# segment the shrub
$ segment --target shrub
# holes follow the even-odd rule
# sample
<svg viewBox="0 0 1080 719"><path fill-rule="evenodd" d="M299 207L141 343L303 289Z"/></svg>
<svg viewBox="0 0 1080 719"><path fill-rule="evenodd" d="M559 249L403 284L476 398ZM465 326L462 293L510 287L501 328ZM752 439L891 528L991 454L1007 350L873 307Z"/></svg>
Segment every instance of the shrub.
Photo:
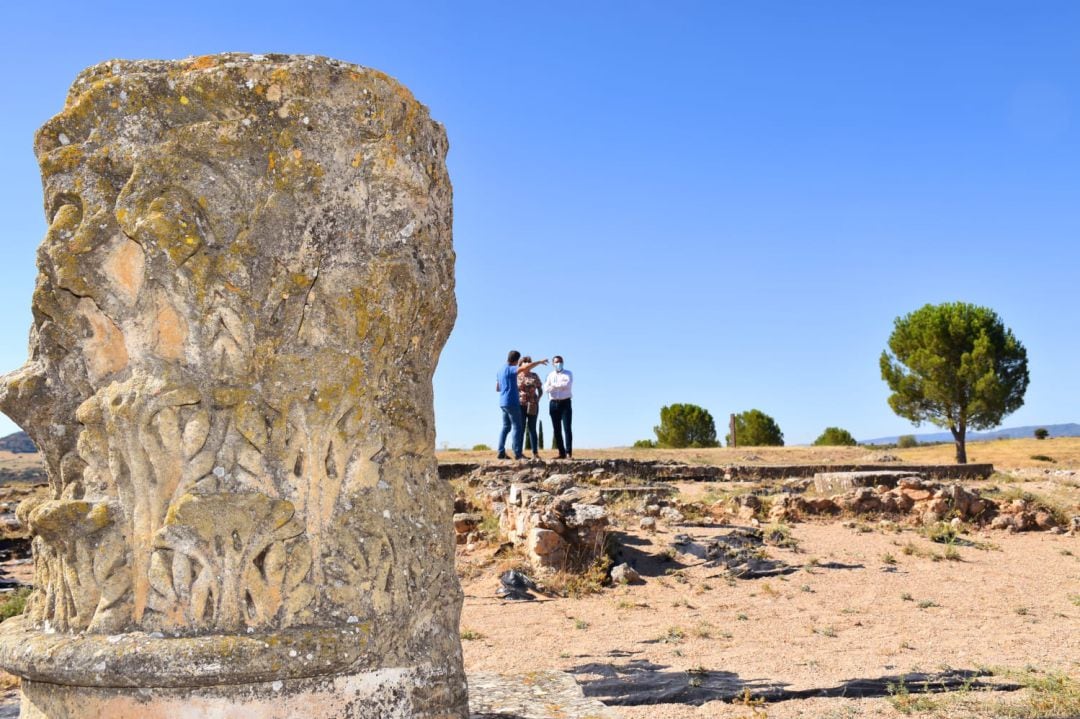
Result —
<svg viewBox="0 0 1080 719"><path fill-rule="evenodd" d="M657 444L654 440L646 439L641 439L643 440L638 440L633 443L633 448L656 448Z"/></svg>
<svg viewBox="0 0 1080 719"><path fill-rule="evenodd" d="M735 446L784 446L784 441L783 433L774 419L770 416L757 409L753 409L739 413L735 417ZM726 438L728 446L732 446L732 438L729 434Z"/></svg>
<svg viewBox="0 0 1080 719"><path fill-rule="evenodd" d="M1034 430L1034 437L1038 440L1042 440L1046 439L1049 435L1049 431L1045 428L1038 428Z"/></svg>
<svg viewBox="0 0 1080 719"><path fill-rule="evenodd" d="M477 444L472 447L472 451L490 451L491 449L489 445L483 444Z"/></svg>
<svg viewBox="0 0 1080 719"><path fill-rule="evenodd" d="M847 430L837 427L827 427L817 439L812 444L816 446L853 446L857 444L856 440Z"/></svg>
<svg viewBox="0 0 1080 719"><path fill-rule="evenodd" d="M918 439L913 435L903 435L898 438L897 447L903 449L912 448L918 446Z"/></svg>
<svg viewBox="0 0 1080 719"><path fill-rule="evenodd" d="M683 448L690 447L697 448L718 446L714 420L708 411L696 405L677 403L660 409L660 424L653 428L657 438L656 445L662 447Z"/></svg>
<svg viewBox="0 0 1080 719"><path fill-rule="evenodd" d="M1056 460L1046 455L1038 454L1030 455L1030 459L1036 461L1055 463Z"/></svg>

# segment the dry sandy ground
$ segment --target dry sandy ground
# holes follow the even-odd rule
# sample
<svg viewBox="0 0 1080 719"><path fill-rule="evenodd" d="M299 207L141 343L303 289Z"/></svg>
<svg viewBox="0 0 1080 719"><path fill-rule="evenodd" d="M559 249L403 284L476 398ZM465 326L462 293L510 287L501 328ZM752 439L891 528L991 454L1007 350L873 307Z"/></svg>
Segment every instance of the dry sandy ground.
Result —
<svg viewBox="0 0 1080 719"><path fill-rule="evenodd" d="M899 531L863 524L848 527L838 520L792 524L796 550L769 547L768 554L799 569L785 576L733 581L692 554L678 553L669 562L660 557L678 531L700 541L729 531L731 527L662 527L655 535L644 534L628 516L621 531L628 554L645 576L644 584L613 587L583 598L546 598L533 602L505 602L495 598L497 564L463 582L466 598L462 622L464 649L468 670L521 671L550 667L572 672L589 692L590 681L606 675L626 675L645 667L644 678L701 676L706 685L718 677L748 687L779 683L791 690L834 687L853 679L877 679L906 673L980 669L1057 672L1080 679L1080 537L1039 533L976 532L965 537L980 546L960 546L958 561L941 559L944 549L910 528ZM663 719L713 717L900 717L889 698L862 699L816 698L776 702L757 709L714 701L698 706L686 703L618 707L619 715L628 719ZM939 717L989 716L986 702L1018 702L1024 693L954 694L936 704ZM1073 503L1080 498L1071 478L1062 487L1041 479L1021 484L1024 490L1068 495ZM458 555L463 568L482 566L489 550ZM700 493L708 487L683 487Z"/></svg>

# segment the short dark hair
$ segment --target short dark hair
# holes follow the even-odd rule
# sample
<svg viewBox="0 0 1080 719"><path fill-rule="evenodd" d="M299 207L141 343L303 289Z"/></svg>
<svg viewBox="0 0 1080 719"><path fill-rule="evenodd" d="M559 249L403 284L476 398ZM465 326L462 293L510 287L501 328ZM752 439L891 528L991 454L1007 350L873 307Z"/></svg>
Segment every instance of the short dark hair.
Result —
<svg viewBox="0 0 1080 719"><path fill-rule="evenodd" d="M560 355L554 355L552 359L552 361L563 361L563 357Z"/></svg>
<svg viewBox="0 0 1080 719"><path fill-rule="evenodd" d="M512 350L508 353L507 362L511 364L517 363L522 354L516 350Z"/></svg>
<svg viewBox="0 0 1080 719"><path fill-rule="evenodd" d="M520 360L520 364L525 365L523 364L528 364L532 362L532 360L530 356L522 356Z"/></svg>

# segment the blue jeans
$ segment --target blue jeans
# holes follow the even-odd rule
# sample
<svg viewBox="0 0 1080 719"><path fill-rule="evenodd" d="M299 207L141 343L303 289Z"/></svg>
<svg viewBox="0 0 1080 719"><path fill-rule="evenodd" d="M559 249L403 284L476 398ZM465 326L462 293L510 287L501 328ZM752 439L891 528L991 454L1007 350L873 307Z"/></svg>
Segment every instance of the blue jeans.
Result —
<svg viewBox="0 0 1080 719"><path fill-rule="evenodd" d="M503 422L497 449L499 456L505 456L505 443L508 434L512 431L512 449L515 459L522 459L523 455L523 448L524 428L522 411L520 405L501 407L503 414Z"/></svg>
<svg viewBox="0 0 1080 719"><path fill-rule="evenodd" d="M571 399L559 400L552 399L549 403L549 412L553 426L554 442L553 448L558 450L559 457L572 456L572 406Z"/></svg>

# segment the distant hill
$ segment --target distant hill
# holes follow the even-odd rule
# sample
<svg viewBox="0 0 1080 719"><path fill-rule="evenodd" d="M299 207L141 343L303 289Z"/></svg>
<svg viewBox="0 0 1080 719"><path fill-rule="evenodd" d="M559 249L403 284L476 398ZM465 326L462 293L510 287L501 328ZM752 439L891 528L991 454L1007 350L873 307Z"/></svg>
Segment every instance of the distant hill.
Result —
<svg viewBox="0 0 1080 719"><path fill-rule="evenodd" d="M24 431L20 431L0 438L0 450L15 453L36 453L37 449L30 437Z"/></svg>
<svg viewBox="0 0 1080 719"><path fill-rule="evenodd" d="M1080 424L1076 423L1047 425L1035 425L1002 429L986 432L968 432L967 441L983 441L1010 438L1032 438L1035 428L1044 428L1049 431L1049 437L1073 437L1080 436ZM952 434L948 431L913 435L921 443L944 442L953 442ZM873 439L860 440L860 444L895 444L898 440L899 436L893 436Z"/></svg>

